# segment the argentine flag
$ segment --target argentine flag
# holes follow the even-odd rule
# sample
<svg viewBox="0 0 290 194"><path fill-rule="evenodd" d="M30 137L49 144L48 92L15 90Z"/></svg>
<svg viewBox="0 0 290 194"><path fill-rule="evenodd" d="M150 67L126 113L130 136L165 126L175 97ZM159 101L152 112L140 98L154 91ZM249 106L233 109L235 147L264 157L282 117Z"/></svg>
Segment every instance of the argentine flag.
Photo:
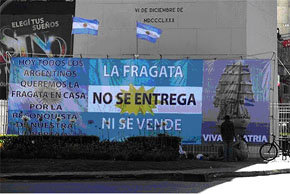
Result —
<svg viewBox="0 0 290 194"><path fill-rule="evenodd" d="M138 22L137 23L137 30L136 34L137 38L149 41L153 43L155 43L158 38L160 38L160 36L162 32L162 30L150 25L145 24Z"/></svg>
<svg viewBox="0 0 290 194"><path fill-rule="evenodd" d="M246 106L254 106L254 100L252 99L253 100L246 98L245 97L244 104Z"/></svg>
<svg viewBox="0 0 290 194"><path fill-rule="evenodd" d="M98 28L99 24L98 20L90 20L78 17L74 17L73 19L72 34L88 34L97 35L98 33Z"/></svg>

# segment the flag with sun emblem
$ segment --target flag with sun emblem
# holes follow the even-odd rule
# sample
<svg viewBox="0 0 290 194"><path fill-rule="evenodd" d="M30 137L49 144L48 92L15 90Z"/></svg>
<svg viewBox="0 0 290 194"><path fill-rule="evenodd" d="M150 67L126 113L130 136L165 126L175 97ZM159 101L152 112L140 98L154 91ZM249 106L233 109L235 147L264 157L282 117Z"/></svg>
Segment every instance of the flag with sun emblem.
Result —
<svg viewBox="0 0 290 194"><path fill-rule="evenodd" d="M99 24L98 20L90 20L78 17L74 17L73 19L72 34L87 34L98 35L98 28Z"/></svg>
<svg viewBox="0 0 290 194"><path fill-rule="evenodd" d="M149 41L153 43L155 43L162 33L162 30L150 25L145 24L138 22L137 21L137 25L136 34L137 38Z"/></svg>

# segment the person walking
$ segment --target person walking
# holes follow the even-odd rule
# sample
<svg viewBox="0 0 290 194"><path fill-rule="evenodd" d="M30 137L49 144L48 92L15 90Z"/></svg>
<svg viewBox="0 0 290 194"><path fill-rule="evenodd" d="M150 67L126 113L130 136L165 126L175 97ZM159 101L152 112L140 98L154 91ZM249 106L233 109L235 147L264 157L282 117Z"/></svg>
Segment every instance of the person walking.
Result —
<svg viewBox="0 0 290 194"><path fill-rule="evenodd" d="M232 161L233 159L233 152L232 148L233 142L235 136L235 132L234 125L232 121L230 121L230 116L228 115L227 114L224 118L225 121L222 123L221 128L221 135L223 140L224 148L224 160L227 161Z"/></svg>

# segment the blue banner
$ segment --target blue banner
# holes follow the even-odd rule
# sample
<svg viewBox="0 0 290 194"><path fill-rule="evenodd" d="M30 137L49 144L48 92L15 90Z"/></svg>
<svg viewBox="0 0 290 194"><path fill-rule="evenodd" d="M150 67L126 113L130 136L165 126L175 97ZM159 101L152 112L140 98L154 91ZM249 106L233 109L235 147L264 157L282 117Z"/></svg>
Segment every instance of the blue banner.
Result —
<svg viewBox="0 0 290 194"><path fill-rule="evenodd" d="M8 134L40 134L75 135L98 135L102 140L106 139L119 141L130 136L168 134L182 137L183 143L196 144L201 143L202 107L203 60L169 60L165 59L159 60L131 59L91 59L69 58L12 58L9 97L9 121Z"/></svg>

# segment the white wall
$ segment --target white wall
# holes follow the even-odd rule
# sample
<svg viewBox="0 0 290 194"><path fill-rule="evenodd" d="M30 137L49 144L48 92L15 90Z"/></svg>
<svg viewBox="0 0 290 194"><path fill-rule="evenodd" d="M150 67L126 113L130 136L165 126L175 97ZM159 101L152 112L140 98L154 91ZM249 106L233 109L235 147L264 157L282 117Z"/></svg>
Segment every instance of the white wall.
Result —
<svg viewBox="0 0 290 194"><path fill-rule="evenodd" d="M82 54L89 57L104 56L108 55L112 57L127 57L136 53L136 21L144 22L145 18L173 18L174 22L156 23L147 23L163 29L163 33L159 41L155 44L142 40L138 40L138 49L141 57L150 58L156 58L161 54L167 58L180 58L188 56L192 58L235 57L247 54L247 31L246 27L247 0L141 0L77 0L76 5L76 16L92 19L97 19L100 21L99 36L81 35L75 35L74 42L74 54ZM148 12L149 8L159 8L157 7L170 8L176 8L175 12L165 13L156 13ZM146 13L135 12L136 8L147 9ZM177 8L182 9L181 12L177 12Z"/></svg>
<svg viewBox="0 0 290 194"><path fill-rule="evenodd" d="M277 51L277 34L276 36L277 28L277 2L274 0L248 0L247 5L247 23L246 27L247 31L247 55L251 55L259 53L269 52L269 54L261 55L257 56L260 58L271 58L272 54Z"/></svg>

